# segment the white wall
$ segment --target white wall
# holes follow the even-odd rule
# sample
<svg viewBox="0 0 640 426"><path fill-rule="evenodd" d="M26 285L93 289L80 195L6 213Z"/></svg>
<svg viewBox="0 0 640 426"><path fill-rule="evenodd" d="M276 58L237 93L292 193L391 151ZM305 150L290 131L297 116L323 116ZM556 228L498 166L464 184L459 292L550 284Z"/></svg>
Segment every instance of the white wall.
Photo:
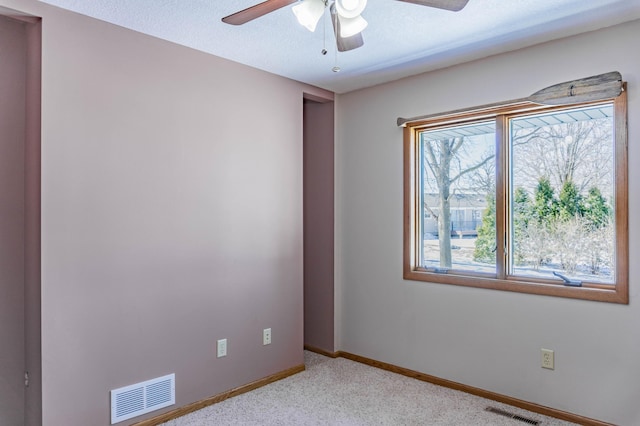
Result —
<svg viewBox="0 0 640 426"><path fill-rule="evenodd" d="M637 261L640 245L640 148L636 142L640 134L640 57L636 52L640 35L640 20L630 23L505 54L339 96L337 103L336 170L337 288L340 325L339 349L498 393L596 419L624 425L640 424L640 388L637 381L640 374L640 270ZM402 130L395 125L397 116L410 117L524 97L545 86L615 70L621 72L629 87L629 131L630 305L620 305L407 281L402 280ZM556 350L556 370L540 369L540 347Z"/></svg>

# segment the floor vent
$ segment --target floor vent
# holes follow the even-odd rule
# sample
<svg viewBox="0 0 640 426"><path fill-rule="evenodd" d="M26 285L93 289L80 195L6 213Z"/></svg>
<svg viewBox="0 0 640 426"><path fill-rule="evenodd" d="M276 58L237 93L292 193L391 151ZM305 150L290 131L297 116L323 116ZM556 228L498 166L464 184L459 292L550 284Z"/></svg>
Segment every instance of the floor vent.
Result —
<svg viewBox="0 0 640 426"><path fill-rule="evenodd" d="M166 376L131 385L116 389L111 391L111 424L113 424L162 408L175 404L175 374L171 374Z"/></svg>
<svg viewBox="0 0 640 426"><path fill-rule="evenodd" d="M488 407L484 410L496 414L511 418L515 420L521 421L521 422L533 425L539 425L540 421L525 417L500 409L493 407Z"/></svg>

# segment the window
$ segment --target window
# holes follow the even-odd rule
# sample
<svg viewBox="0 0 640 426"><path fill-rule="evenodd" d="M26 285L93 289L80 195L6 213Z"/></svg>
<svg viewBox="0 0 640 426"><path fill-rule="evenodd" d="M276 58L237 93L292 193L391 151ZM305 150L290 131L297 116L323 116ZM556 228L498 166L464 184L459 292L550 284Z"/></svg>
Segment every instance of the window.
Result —
<svg viewBox="0 0 640 426"><path fill-rule="evenodd" d="M614 99L571 106L552 107L524 102L453 114L408 124L405 130L405 190L404 279L621 303L628 303L627 136L626 91Z"/></svg>

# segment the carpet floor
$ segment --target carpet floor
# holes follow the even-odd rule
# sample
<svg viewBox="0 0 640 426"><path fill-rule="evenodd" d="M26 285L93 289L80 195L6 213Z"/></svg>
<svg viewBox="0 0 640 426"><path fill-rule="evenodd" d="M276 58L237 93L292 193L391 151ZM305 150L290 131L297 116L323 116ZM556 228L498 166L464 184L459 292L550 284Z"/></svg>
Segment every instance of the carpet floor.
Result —
<svg viewBox="0 0 640 426"><path fill-rule="evenodd" d="M342 358L331 359L305 350L305 371L255 390L207 407L163 424L167 426L284 425L352 426L385 425L393 426L444 425L468 425L519 426L531 424L484 410L488 405L536 421L545 426L563 426L571 423L548 417L465 393L438 386Z"/></svg>

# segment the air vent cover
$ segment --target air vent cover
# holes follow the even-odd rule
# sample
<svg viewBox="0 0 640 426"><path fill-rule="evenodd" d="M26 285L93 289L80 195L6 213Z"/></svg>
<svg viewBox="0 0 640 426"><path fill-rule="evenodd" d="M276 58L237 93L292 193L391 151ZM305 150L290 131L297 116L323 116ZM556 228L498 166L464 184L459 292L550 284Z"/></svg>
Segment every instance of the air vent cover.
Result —
<svg viewBox="0 0 640 426"><path fill-rule="evenodd" d="M117 389L111 391L111 424L113 424L162 408L175 404L175 374L171 374L166 376L127 386Z"/></svg>
<svg viewBox="0 0 640 426"><path fill-rule="evenodd" d="M493 407L486 407L484 410L490 412L517 420L529 424L534 425L538 425L541 423L534 419L529 418L497 408Z"/></svg>

